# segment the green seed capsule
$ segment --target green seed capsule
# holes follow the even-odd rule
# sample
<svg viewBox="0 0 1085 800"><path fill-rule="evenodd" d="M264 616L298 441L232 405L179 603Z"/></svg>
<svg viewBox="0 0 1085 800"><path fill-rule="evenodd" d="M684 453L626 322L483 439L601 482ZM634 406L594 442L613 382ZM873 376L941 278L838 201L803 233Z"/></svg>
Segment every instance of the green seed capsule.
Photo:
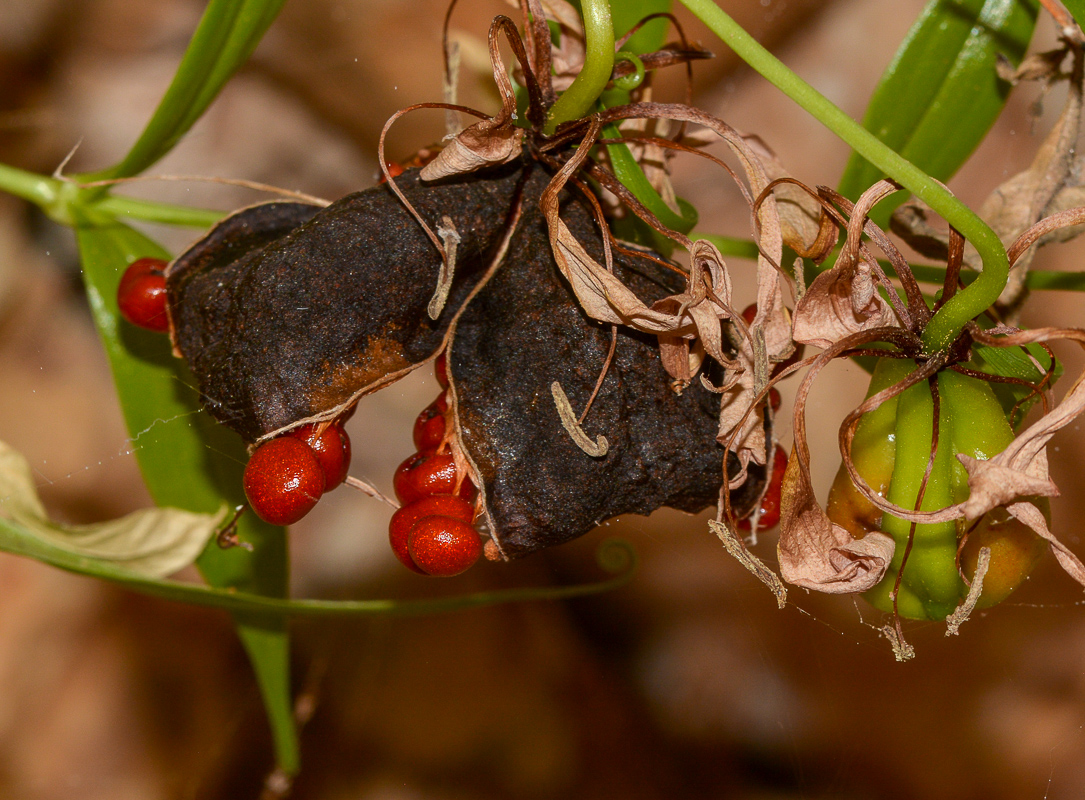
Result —
<svg viewBox="0 0 1085 800"><path fill-rule="evenodd" d="M884 579L864 596L878 609L893 611L892 593L911 535L912 545L898 589L896 609L905 618L942 620L954 610L969 589L958 573L957 554L960 539L967 533L960 564L965 575L973 576L980 546L991 547L992 558L979 605L995 605L1021 584L1043 551L1045 542L999 508L972 525L962 520L928 525L910 523L880 511L856 491L842 466L830 492L827 514L857 537L876 529L892 536L898 546ZM930 459L935 407L928 382L921 382L862 418L856 430L851 453L857 470L872 488L903 508L915 508ZM938 445L918 509L930 512L963 501L968 495L967 472L955 456L959 453L986 460L1002 451L1013 440L1013 432L989 383L945 369L937 378L939 396ZM904 379L916 366L912 361L882 359L875 370L867 397Z"/></svg>

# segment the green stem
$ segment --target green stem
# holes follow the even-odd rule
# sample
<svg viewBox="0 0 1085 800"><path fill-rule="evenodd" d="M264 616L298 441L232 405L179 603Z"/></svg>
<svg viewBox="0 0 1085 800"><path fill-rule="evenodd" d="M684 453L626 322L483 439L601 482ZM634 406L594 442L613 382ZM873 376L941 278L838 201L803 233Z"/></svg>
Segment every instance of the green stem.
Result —
<svg viewBox="0 0 1085 800"><path fill-rule="evenodd" d="M609 81L613 69L615 53L615 42L609 0L582 0L581 6L585 30L585 41L586 49L584 66L573 82L551 107L543 133L552 134L561 123L580 118L591 112L597 100Z"/></svg>
<svg viewBox="0 0 1085 800"><path fill-rule="evenodd" d="M75 182L65 181L0 164L0 189L37 205L52 218L64 224L71 224L86 211L101 212L114 219L143 221L197 228L208 228L223 218L224 212L194 208L121 196L108 195L98 198L91 196Z"/></svg>
<svg viewBox="0 0 1085 800"><path fill-rule="evenodd" d="M18 169L4 164L0 164L0 189L44 208L52 205L58 197L58 186L60 182L56 179Z"/></svg>
<svg viewBox="0 0 1085 800"><path fill-rule="evenodd" d="M127 197L110 195L94 203L95 207L119 219L132 219L195 228L208 228L215 224L225 216L224 212L156 202Z"/></svg>
<svg viewBox="0 0 1085 800"><path fill-rule="evenodd" d="M686 209L687 217L674 212L664 201L652 185L625 143L620 142L606 145L615 177L650 211L654 214L664 226L684 233L689 231L697 221L697 216L691 207ZM606 138L620 139L621 135L617 125L609 124L603 128L603 133Z"/></svg>
<svg viewBox="0 0 1085 800"><path fill-rule="evenodd" d="M865 158L925 202L972 242L982 257L984 269L975 282L944 305L928 324L922 335L925 351L932 353L947 347L970 320L984 311L995 302L1006 284L1009 265L1002 243L991 229L943 186L884 144L794 73L758 43L711 0L682 0L683 4L741 57L746 62Z"/></svg>
<svg viewBox="0 0 1085 800"><path fill-rule="evenodd" d="M146 577L108 562L83 556L39 539L16 524L0 517L0 551L31 558L56 567L83 575L108 580L134 591L172 601L219 609L233 613L241 624L253 624L267 631L268 621L274 618L386 616L414 616L460 611L504 603L564 599L609 592L627 583L636 570L636 553L630 544L620 539L603 540L596 552L598 566L611 576L595 582L568 586L549 586L491 590L450 597L407 600L380 599L362 600L337 600L291 599L260 594L239 588L204 585Z"/></svg>

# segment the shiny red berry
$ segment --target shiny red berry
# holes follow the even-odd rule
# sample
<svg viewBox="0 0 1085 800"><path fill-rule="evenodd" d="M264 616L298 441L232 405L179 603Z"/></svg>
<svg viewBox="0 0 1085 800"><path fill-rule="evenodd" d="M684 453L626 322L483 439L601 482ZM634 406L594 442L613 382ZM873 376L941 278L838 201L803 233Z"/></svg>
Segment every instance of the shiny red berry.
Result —
<svg viewBox="0 0 1085 800"><path fill-rule="evenodd" d="M244 491L253 510L263 521L277 525L288 525L299 521L316 505L324 490L324 472L316 454L306 443L289 435L265 442L253 452L245 469L243 479Z"/></svg>
<svg viewBox="0 0 1085 800"><path fill-rule="evenodd" d="M447 351L443 351L434 361L434 367L435 377L440 386L446 390L449 386L449 382L447 368L447 359L446 357Z"/></svg>
<svg viewBox="0 0 1085 800"><path fill-rule="evenodd" d="M420 519L412 526L408 540L409 556L426 575L448 577L462 573L478 561L483 549L481 538L472 526L458 519L440 516L428 516Z"/></svg>
<svg viewBox="0 0 1085 800"><path fill-rule="evenodd" d="M119 283L117 299L121 315L132 324L145 329L160 333L168 331L166 283L163 271L167 262L154 258L142 258L133 262L125 271Z"/></svg>
<svg viewBox="0 0 1085 800"><path fill-rule="evenodd" d="M788 455L784 448L777 446L774 451L772 470L769 486L762 499L760 507L761 512L758 522L758 530L766 530L776 526L780 519L780 511L782 484L788 461ZM738 527L742 530L751 530L751 518L739 520Z"/></svg>
<svg viewBox="0 0 1085 800"><path fill-rule="evenodd" d="M396 470L393 477L393 485L396 495L404 505L427 496L441 494L453 494L457 478L457 471L451 454L425 451L413 455L404 461ZM475 488L469 479L464 478L457 495L466 500L473 499Z"/></svg>
<svg viewBox="0 0 1085 800"><path fill-rule="evenodd" d="M474 506L465 500L451 495L432 495L403 506L394 513L389 523L389 539L391 547L398 560L413 571L423 574L410 557L408 550L408 538L413 525L424 517L435 516L457 519L470 525L474 517Z"/></svg>
<svg viewBox="0 0 1085 800"><path fill-rule="evenodd" d="M330 491L343 483L348 474L352 455L349 437L338 422L326 426L323 431L319 433L320 424L307 424L291 430L286 434L304 442L313 450L324 472L325 484L324 491Z"/></svg>
<svg viewBox="0 0 1085 800"><path fill-rule="evenodd" d="M443 396L422 411L416 419L413 430L413 441L418 451L433 450L437 449L444 439L446 428L446 421L443 411L438 407L443 398Z"/></svg>

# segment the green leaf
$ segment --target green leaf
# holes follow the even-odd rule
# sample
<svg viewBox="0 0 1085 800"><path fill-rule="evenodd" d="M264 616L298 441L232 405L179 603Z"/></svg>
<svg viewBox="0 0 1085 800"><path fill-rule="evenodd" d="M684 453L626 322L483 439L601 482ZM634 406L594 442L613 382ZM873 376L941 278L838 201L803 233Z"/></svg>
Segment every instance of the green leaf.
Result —
<svg viewBox="0 0 1085 800"><path fill-rule="evenodd" d="M927 173L943 182L953 175L982 140L1005 104L1011 86L997 77L995 66L1000 53L1017 65L1031 40L1038 9L1035 0L931 0L913 25L871 99L863 124L878 138ZM854 200L885 173L853 152L840 184L840 192ZM870 216L884 226L893 208L907 197L903 192L881 203Z"/></svg>
<svg viewBox="0 0 1085 800"><path fill-rule="evenodd" d="M233 507L243 503L241 476L247 457L240 439L210 419L199 405L193 379L171 354L168 339L136 328L121 321L116 303L116 289L124 269L138 257L170 257L156 243L125 225L116 222L81 226L76 230L90 307L112 368L119 400L144 479L156 504L212 514L226 504ZM224 550L212 542L196 562L203 576L213 587L228 587L276 597L285 596L287 589L287 548L284 530L264 523L251 513L243 515L238 526L239 539L252 545L252 553L240 547ZM265 690L264 699L273 728L279 765L286 771L296 771L298 763L296 736L293 728L289 684L288 638L279 616L273 615L237 619L240 637L251 657L261 690ZM274 631L281 641L273 648L267 643Z"/></svg>
<svg viewBox="0 0 1085 800"><path fill-rule="evenodd" d="M672 0L623 0L611 4L612 23L616 38L625 35L640 20L654 13L667 12L671 11ZM670 23L665 19L658 19L647 23L621 47L625 51L640 54L656 50L663 45Z"/></svg>
<svg viewBox="0 0 1085 800"><path fill-rule="evenodd" d="M176 572L194 561L226 516L225 506L216 515L200 514L169 508L143 509L112 521L88 525L62 525L49 519L37 493L30 467L23 456L5 443L0 442L0 515L22 526L32 535L74 554L115 563L137 573L151 577L163 577Z"/></svg>
<svg viewBox="0 0 1085 800"><path fill-rule="evenodd" d="M142 172L169 152L200 117L229 79L248 58L280 11L286 0L211 0L207 7L170 86L137 142L123 160L113 167L90 176L82 176L87 180L98 180L132 176Z"/></svg>
<svg viewBox="0 0 1085 800"><path fill-rule="evenodd" d="M1063 4L1071 14L1079 27L1085 28L1085 0L1063 0Z"/></svg>

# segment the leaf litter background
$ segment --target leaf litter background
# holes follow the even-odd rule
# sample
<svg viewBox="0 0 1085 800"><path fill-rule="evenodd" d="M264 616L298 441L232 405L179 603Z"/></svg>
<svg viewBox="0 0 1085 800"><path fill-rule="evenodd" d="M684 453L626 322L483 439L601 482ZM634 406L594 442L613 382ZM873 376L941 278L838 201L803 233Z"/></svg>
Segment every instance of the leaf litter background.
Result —
<svg viewBox="0 0 1085 800"><path fill-rule="evenodd" d="M837 598L792 594L794 605L780 612L773 597L727 556L704 522L675 512L623 519L577 542L507 566L483 565L453 582L426 581L402 570L386 547L387 509L345 488L330 496L292 535L295 592L330 597L411 596L594 578L592 551L604 532L632 539L644 562L633 584L610 596L562 604L525 604L432 618L296 624L295 673L307 715L297 798L625 797L854 798L1078 798L1085 792L1085 618L1080 594L1049 558L1011 602L966 624L957 640L946 640L940 624L908 628L919 658L900 666L875 630L876 612ZM271 757L257 692L226 615L147 599L7 555L0 557L0 796L7 798L240 798L257 796ZM402 105L440 98L439 36L444 0L296 0L206 118L156 172L243 177L333 198L373 182L375 139L384 120ZM66 521L92 523L148 504L113 397L113 390L78 285L72 236L14 200L0 197L0 438L27 455L49 510ZM0 5L0 161L49 173L80 140L72 170L99 168L122 155L154 106L203 7L197 0L8 0ZM723 5L803 75L856 117L921 0L733 0ZM727 56L697 67L697 103L772 144L789 170L808 183L836 183L846 148ZM394 466L411 452L410 423L439 390L427 373L365 400L349 428L355 447L354 473L388 490ZM952 185L971 204L1027 164L1062 103L1057 89L1034 120L1035 86L1019 90L988 141ZM836 468L836 426L863 394L859 370L839 365L808 407L818 488L823 495ZM705 229L742 235L745 213L726 180L680 161L675 184L699 208ZM1055 529L1082 552L1074 524L1085 512L1078 466L1085 455L1076 425L1052 449L1052 467L1066 494L1055 505ZM157 183L131 193L227 209L259 198L213 184ZM502 3L465 1L456 14L468 69L483 62L485 28ZM392 156L403 156L441 136L442 116L430 111L392 129ZM1081 298L1052 292L1035 298L1025 321L1081 324ZM463 80L464 102L494 109L486 69ZM1081 245L1044 250L1041 268L1080 269ZM194 232L157 231L175 251L196 237ZM735 262L736 296L753 298L753 284ZM722 55L724 47L693 27L694 36ZM1038 44L1053 40L1046 22Z"/></svg>

